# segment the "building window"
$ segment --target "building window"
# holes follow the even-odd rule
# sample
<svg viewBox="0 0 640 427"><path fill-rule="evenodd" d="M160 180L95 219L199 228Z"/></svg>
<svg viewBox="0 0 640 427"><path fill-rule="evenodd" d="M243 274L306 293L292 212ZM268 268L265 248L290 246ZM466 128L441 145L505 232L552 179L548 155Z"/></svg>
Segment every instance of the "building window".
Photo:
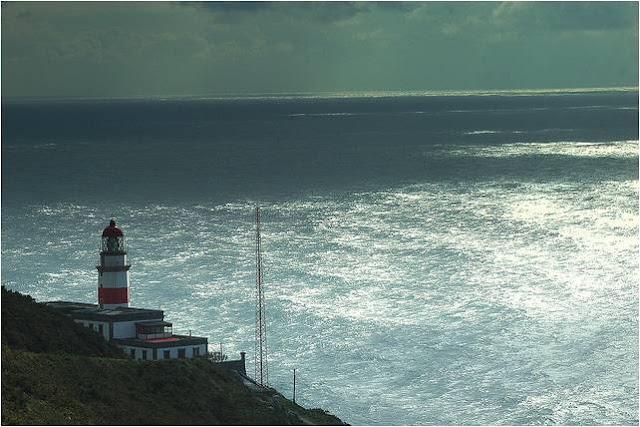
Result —
<svg viewBox="0 0 640 427"><path fill-rule="evenodd" d="M170 350L164 350L163 355L164 359L170 359Z"/></svg>
<svg viewBox="0 0 640 427"><path fill-rule="evenodd" d="M132 358L135 358L135 349L130 349L130 354Z"/></svg>
<svg viewBox="0 0 640 427"><path fill-rule="evenodd" d="M200 350L199 347L193 347L193 356L195 357L199 356L200 352L198 351Z"/></svg>
<svg viewBox="0 0 640 427"><path fill-rule="evenodd" d="M104 329L103 324L99 324L98 327L98 331L100 335L103 335L104 331Z"/></svg>
<svg viewBox="0 0 640 427"><path fill-rule="evenodd" d="M147 350L142 350L142 360L147 360Z"/></svg>
<svg viewBox="0 0 640 427"><path fill-rule="evenodd" d="M183 359L186 357L186 350L183 348L182 348L178 350L178 358Z"/></svg>

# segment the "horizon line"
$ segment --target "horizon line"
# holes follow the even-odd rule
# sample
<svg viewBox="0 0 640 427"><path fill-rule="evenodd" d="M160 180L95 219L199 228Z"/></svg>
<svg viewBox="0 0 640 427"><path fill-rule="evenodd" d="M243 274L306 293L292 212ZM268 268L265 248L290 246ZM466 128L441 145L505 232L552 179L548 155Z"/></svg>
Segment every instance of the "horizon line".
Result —
<svg viewBox="0 0 640 427"><path fill-rule="evenodd" d="M183 100L204 101L208 100L277 99L323 99L346 98L365 98L447 96L477 96L508 95L512 94L522 95L569 94L615 92L639 92L639 86L614 86L612 87L577 87L563 88L489 89L457 90L379 90L345 91L290 92L225 93L214 93L202 95L165 95L115 96L111 97L105 96L1 96L1 102L32 101L126 101L145 100L168 101Z"/></svg>

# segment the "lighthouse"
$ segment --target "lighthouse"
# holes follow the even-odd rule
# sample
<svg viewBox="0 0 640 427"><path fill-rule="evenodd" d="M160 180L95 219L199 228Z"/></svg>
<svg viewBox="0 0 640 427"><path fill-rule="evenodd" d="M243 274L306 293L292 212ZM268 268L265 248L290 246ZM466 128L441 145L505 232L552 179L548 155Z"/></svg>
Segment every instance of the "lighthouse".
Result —
<svg viewBox="0 0 640 427"><path fill-rule="evenodd" d="M98 282L98 303L100 308L109 309L120 307L129 307L130 284L129 273L130 266L127 262L127 255L125 245L124 235L121 229L117 227L114 219L111 219L109 226L103 230L101 242L100 265L96 267L99 273Z"/></svg>
<svg viewBox="0 0 640 427"><path fill-rule="evenodd" d="M179 359L199 357L208 357L208 338L173 333L173 324L164 320L163 310L130 307L129 298L130 278L124 235L113 218L101 234L100 263L97 267L98 273L98 304L92 304L63 301L54 301L46 304L51 307L58 310L71 317L74 321L91 329L120 348L132 358L139 360Z"/></svg>
<svg viewBox="0 0 640 427"><path fill-rule="evenodd" d="M130 289L129 268L125 244L124 234L113 218L109 225L102 231L100 253L100 264L96 267L98 271L98 304L66 301L52 301L45 304L72 318L74 322L81 324L90 329L122 349L124 353L137 360L152 360L206 358L212 357L208 351L208 338L193 336L189 330L189 335L173 334L173 323L165 320L163 310L131 307L129 302ZM246 374L245 365L245 353L241 352L241 359L228 361L221 356L211 360L222 364L230 369Z"/></svg>

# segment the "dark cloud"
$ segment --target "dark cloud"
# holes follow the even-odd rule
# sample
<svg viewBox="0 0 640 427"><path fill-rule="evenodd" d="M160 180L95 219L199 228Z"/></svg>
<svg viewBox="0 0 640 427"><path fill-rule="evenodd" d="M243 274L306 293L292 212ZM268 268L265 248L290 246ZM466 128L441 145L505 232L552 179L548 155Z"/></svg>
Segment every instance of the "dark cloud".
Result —
<svg viewBox="0 0 640 427"><path fill-rule="evenodd" d="M176 2L175 4L188 7L195 7L215 12L225 13L242 12L254 12L268 9L272 7L273 2L265 1L197 1L195 2Z"/></svg>
<svg viewBox="0 0 640 427"><path fill-rule="evenodd" d="M178 2L177 4L188 7L196 7L216 13L225 14L244 14L265 12L274 12L286 15L294 14L299 16L303 19L308 19L323 23L334 23L348 20L361 13L369 11L370 7L373 3L344 1L336 2L320 2L316 1L302 2L274 2L266 1L262 2L258 1L216 1L208 2Z"/></svg>
<svg viewBox="0 0 640 427"><path fill-rule="evenodd" d="M368 12L370 9L368 3L362 2L297 2L296 5L299 10L305 12L310 18L323 23L331 23L345 21L353 18L359 14Z"/></svg>
<svg viewBox="0 0 640 427"><path fill-rule="evenodd" d="M368 4L374 5L378 8L382 9L395 10L405 12L409 12L414 10L421 6L422 2L402 1L382 1L378 2L372 2Z"/></svg>

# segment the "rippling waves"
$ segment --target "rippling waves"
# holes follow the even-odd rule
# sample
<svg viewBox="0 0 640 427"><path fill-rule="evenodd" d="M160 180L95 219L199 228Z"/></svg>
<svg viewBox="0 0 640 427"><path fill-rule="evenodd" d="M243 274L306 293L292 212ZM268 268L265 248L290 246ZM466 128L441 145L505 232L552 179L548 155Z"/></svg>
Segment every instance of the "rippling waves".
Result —
<svg viewBox="0 0 640 427"><path fill-rule="evenodd" d="M638 217L637 142L451 145L415 152L427 163L439 158L460 159L471 169L482 160L509 160L510 169L545 172L549 179L538 179L532 174L499 173L506 163L494 163L488 176L399 184L366 191L321 192L263 202L265 280L267 289L270 381L286 395L291 392L291 370L298 368L298 399L303 405L326 408L352 424L638 424ZM175 331L209 336L212 347L221 343L229 354L253 350L254 304L253 209L257 200L241 198L231 202L165 203L132 203L114 208L104 203L57 203L3 207L2 283L42 300L63 299L94 302L98 237L109 216L116 214L128 238L134 306L163 308ZM634 171L609 170L611 159L625 159ZM562 159L563 174L556 171L558 159Z"/></svg>

